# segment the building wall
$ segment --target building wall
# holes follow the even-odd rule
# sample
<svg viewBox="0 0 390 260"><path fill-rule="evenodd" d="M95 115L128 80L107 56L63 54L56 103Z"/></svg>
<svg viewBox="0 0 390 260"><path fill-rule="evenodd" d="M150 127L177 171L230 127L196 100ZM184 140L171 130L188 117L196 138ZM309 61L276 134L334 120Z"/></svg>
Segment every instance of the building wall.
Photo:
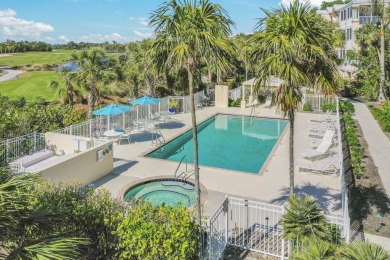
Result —
<svg viewBox="0 0 390 260"><path fill-rule="evenodd" d="M86 185L99 179L113 171L113 144L110 142L89 149L83 152L78 153L76 156L52 166L42 170L43 176L44 179L50 182L57 183L77 183L81 185ZM98 161L98 151L104 151L104 155Z"/></svg>
<svg viewBox="0 0 390 260"><path fill-rule="evenodd" d="M70 135L57 133L50 132L46 132L48 133L45 133L45 138L47 146L49 146L51 150L53 150L57 155L61 155L61 150L66 154L76 153L79 149L75 147L75 140L84 140L93 143L93 139Z"/></svg>

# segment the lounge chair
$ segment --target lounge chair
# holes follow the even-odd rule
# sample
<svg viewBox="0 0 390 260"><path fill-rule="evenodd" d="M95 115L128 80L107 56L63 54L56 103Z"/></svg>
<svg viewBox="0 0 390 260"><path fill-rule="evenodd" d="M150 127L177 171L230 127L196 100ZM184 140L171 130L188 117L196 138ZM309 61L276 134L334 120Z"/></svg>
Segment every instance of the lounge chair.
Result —
<svg viewBox="0 0 390 260"><path fill-rule="evenodd" d="M310 121L313 122L328 122L333 120L331 116L332 112L332 110L327 110L325 113L318 117L314 118L310 118Z"/></svg>
<svg viewBox="0 0 390 260"><path fill-rule="evenodd" d="M325 133L327 129L328 130L335 130L336 128L335 124L333 123L324 123L322 124L318 124L310 125L309 128L309 135L315 133Z"/></svg>
<svg viewBox="0 0 390 260"><path fill-rule="evenodd" d="M324 161L322 164L308 163L306 163L298 162L296 166L298 168L298 172L299 172L303 169L314 173L329 174L338 174L338 168L334 165L337 161L337 156L333 156Z"/></svg>
<svg viewBox="0 0 390 260"><path fill-rule="evenodd" d="M337 131L329 129L325 131L323 136L316 136L319 138L312 138L310 144L311 147L314 148L318 147L321 143L322 142L326 139L326 142L331 142L332 145L334 145L336 141L336 136L338 136L334 133ZM322 139L319 139L320 138Z"/></svg>
<svg viewBox="0 0 390 260"><path fill-rule="evenodd" d="M327 155L331 155L332 153L329 149L332 144L332 140L328 138L323 138L321 142L317 148L315 149L309 149L305 152L301 153L301 156L312 161L316 160L322 157L326 157Z"/></svg>

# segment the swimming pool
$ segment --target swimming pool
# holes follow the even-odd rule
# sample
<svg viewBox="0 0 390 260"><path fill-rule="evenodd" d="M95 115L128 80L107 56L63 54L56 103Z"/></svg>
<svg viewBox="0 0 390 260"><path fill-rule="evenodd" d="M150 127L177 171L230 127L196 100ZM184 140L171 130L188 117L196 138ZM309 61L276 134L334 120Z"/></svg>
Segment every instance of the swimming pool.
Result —
<svg viewBox="0 0 390 260"><path fill-rule="evenodd" d="M164 178L166 179L158 179L144 182L129 188L125 193L123 197L124 201L129 201L134 198L146 200L147 201L154 205L162 205L175 206L180 205L186 208L194 204L195 198L195 193L194 184L190 182L182 180L172 179Z"/></svg>
<svg viewBox="0 0 390 260"><path fill-rule="evenodd" d="M264 118L252 118L241 116L217 114L197 126L198 131L199 165L208 166L257 174L265 162L284 130L288 122L288 120ZM145 156L149 157L162 159L180 162L185 155L189 163L193 162L193 147L192 130L189 130Z"/></svg>

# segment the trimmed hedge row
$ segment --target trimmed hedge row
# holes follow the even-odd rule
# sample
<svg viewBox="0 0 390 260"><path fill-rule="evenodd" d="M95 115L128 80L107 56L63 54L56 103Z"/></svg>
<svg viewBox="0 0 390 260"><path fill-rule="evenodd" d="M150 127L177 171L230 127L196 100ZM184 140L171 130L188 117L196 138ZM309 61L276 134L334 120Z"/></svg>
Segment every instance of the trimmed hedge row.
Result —
<svg viewBox="0 0 390 260"><path fill-rule="evenodd" d="M340 101L340 109L344 112L343 117L344 122L346 127L345 136L349 146L351 158L350 163L353 169L354 174L359 176L365 173L365 170L363 166L363 160L365 153L365 148L361 146L358 135L356 129L355 121L351 118L354 111L354 105L349 101Z"/></svg>
<svg viewBox="0 0 390 260"><path fill-rule="evenodd" d="M372 114L382 129L382 130L386 132L390 132L390 104L384 104L382 108L374 107L373 105L369 105L369 108Z"/></svg>

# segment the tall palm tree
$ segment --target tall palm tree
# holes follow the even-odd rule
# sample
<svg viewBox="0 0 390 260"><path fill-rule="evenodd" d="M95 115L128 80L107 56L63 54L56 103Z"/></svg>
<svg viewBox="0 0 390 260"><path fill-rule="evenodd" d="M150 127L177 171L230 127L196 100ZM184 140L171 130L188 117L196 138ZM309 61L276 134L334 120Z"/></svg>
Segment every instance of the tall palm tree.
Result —
<svg viewBox="0 0 390 260"><path fill-rule="evenodd" d="M203 58L210 58L210 54L219 66L224 67L228 66L233 47L227 37L231 32L230 27L234 24L229 18L226 12L220 5L214 4L207 0L171 0L163 4L152 14L150 24L155 27L155 32L156 40L153 46L157 68L167 68L175 70L184 69L187 73L191 104L191 112L193 132L194 152L194 170L196 190L196 208L197 212L196 219L200 227L201 221L199 178L198 147L194 94L195 89L194 82L194 75L200 74L201 62Z"/></svg>
<svg viewBox="0 0 390 260"><path fill-rule="evenodd" d="M332 47L334 43L332 27L325 21L312 12L309 4L304 4L299 1L294 1L287 6L282 5L279 9L273 9L269 11L263 9L266 16L258 21L257 28L260 31L253 35L251 41L255 45L251 56L254 63L258 64L257 72L259 76L257 83L257 88L262 87L266 87L266 83L272 75L285 81L274 93L272 101L288 118L290 123L290 141L289 145L290 155L290 194L294 194L294 126L295 112L302 98L300 86L313 86L323 93L330 94L334 92L337 85L336 78L337 71L336 66L336 57Z"/></svg>
<svg viewBox="0 0 390 260"><path fill-rule="evenodd" d="M117 64L115 59L109 56L106 56L106 54L102 49L96 48L88 50L84 50L77 53L73 53L71 57L76 63L79 70L70 72L69 75L72 81L78 84L79 86L84 88L88 93L88 103L89 111L88 115L91 119L94 107L99 96L99 87L104 86L118 79L121 79L121 70L116 66Z"/></svg>
<svg viewBox="0 0 390 260"><path fill-rule="evenodd" d="M69 74L72 70L68 67L64 67L57 71L57 74L60 80L63 81L64 85L57 81L53 80L49 83L49 88L54 89L58 90L57 91L58 96L63 98L65 102L63 102L69 104L73 105L75 102L75 98L76 98L81 96L81 92L77 89L75 87L73 83Z"/></svg>

